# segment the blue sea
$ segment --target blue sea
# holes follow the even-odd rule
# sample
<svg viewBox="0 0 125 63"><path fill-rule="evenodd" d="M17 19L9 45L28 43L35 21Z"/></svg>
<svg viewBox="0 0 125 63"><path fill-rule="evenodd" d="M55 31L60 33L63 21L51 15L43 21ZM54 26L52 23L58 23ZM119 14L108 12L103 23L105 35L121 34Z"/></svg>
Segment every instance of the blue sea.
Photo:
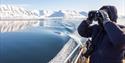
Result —
<svg viewBox="0 0 125 63"><path fill-rule="evenodd" d="M78 19L79 22L75 22L75 20L68 20L56 19L52 19L50 20L39 20L39 24L38 25L40 26L32 27L34 26L28 27L26 28L18 31L6 32L0 32L0 63L46 63L55 57L56 55L68 41L71 38L66 34L71 33L72 33L76 30L76 26L78 26L80 22ZM14 21L9 21L10 23L6 26L10 26L9 29L11 29L10 27L12 27L9 25L14 23L11 23ZM18 22L17 27L19 24ZM3 23L4 28L5 27ZM37 19L36 21L38 21Z"/></svg>
<svg viewBox="0 0 125 63"><path fill-rule="evenodd" d="M12 32L1 32L0 35L0 63L8 63L6 62L13 63L45 63L52 59L61 49L65 44L70 39L67 34L70 33L72 33L77 30L78 25L85 19L67 19L69 20L63 19L46 19L44 20L39 20L39 26L35 27L29 27L20 31ZM125 19L119 19L118 22L120 24L125 25ZM1 60L2 58L2 62Z"/></svg>

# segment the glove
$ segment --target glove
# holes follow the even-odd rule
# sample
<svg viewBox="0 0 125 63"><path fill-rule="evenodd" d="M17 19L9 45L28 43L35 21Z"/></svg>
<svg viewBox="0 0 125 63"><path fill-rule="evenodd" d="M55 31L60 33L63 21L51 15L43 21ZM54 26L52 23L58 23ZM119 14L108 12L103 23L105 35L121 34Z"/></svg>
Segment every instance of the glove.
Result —
<svg viewBox="0 0 125 63"><path fill-rule="evenodd" d="M97 14L96 13L97 19L99 22L100 23L101 23L105 22L110 21L109 17L106 11L102 10L99 10Z"/></svg>
<svg viewBox="0 0 125 63"><path fill-rule="evenodd" d="M92 21L91 21L87 19L88 20L85 20L88 25L92 24Z"/></svg>
<svg viewBox="0 0 125 63"><path fill-rule="evenodd" d="M95 17L96 11L90 11L88 14L87 23L92 24L93 21Z"/></svg>
<svg viewBox="0 0 125 63"><path fill-rule="evenodd" d="M86 21L88 24L92 24L93 20L94 20L96 11L91 11L88 13L88 17Z"/></svg>
<svg viewBox="0 0 125 63"><path fill-rule="evenodd" d="M90 11L88 14L88 18L87 19L91 21L95 18L96 11Z"/></svg>
<svg viewBox="0 0 125 63"><path fill-rule="evenodd" d="M82 63L89 63L89 58L82 57L84 58L81 60L83 60Z"/></svg>

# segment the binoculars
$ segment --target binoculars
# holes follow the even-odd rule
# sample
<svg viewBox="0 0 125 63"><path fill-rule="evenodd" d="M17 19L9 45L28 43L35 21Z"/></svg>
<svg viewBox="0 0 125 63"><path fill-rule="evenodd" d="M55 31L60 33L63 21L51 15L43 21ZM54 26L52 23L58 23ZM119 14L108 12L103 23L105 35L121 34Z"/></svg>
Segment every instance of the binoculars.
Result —
<svg viewBox="0 0 125 63"><path fill-rule="evenodd" d="M99 10L93 10L95 11L91 11L88 13L88 17L90 20L99 21L100 18L102 18L102 16Z"/></svg>

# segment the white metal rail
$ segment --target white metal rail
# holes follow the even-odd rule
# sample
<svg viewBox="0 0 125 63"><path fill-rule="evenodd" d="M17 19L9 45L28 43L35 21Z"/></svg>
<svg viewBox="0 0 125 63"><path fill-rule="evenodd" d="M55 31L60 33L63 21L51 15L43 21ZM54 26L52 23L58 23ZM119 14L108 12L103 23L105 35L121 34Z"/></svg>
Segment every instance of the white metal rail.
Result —
<svg viewBox="0 0 125 63"><path fill-rule="evenodd" d="M73 39L77 44L77 45L69 55L65 60L64 63L67 63L75 53L77 51L79 51L77 50L81 48L80 52L76 54L78 56L74 57L75 59L76 60L70 63L77 63L77 62L81 55L84 50L83 48L85 48L85 43L82 43L79 37L78 37L74 34L68 34L72 40Z"/></svg>

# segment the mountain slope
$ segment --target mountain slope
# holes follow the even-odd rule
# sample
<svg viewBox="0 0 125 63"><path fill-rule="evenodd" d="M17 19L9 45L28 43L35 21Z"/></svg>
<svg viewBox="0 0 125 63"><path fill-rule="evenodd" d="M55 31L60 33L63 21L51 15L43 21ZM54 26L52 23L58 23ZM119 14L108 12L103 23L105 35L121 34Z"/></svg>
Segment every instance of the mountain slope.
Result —
<svg viewBox="0 0 125 63"><path fill-rule="evenodd" d="M51 15L48 17L58 17L71 18L82 18L87 17L85 15L81 15L78 11L70 10L60 10L56 12L55 12Z"/></svg>
<svg viewBox="0 0 125 63"><path fill-rule="evenodd" d="M1 13L0 17L3 18L35 18L39 16L35 13L34 13L31 11L21 7L10 5L0 5L0 15Z"/></svg>

